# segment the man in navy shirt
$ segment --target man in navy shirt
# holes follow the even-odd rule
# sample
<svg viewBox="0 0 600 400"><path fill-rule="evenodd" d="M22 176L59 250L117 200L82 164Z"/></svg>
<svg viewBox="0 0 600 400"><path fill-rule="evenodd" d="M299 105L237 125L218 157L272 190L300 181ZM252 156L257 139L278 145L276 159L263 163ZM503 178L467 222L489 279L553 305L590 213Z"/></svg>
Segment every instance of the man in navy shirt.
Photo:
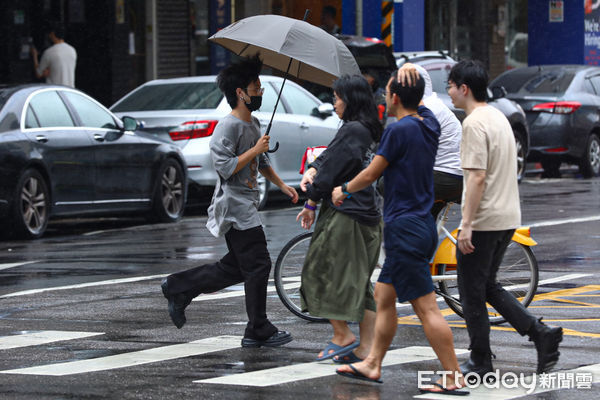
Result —
<svg viewBox="0 0 600 400"><path fill-rule="evenodd" d="M397 328L396 299L400 302L409 301L422 323L427 339L439 358L444 370L451 372L438 382L420 388L422 392L468 394L462 387L464 382L455 354L452 333L437 305L429 264L437 244L437 234L434 220L430 212L434 200L433 187L433 171L440 132L440 126L433 113L424 106L420 106L424 90L424 82L421 76L412 77L415 85L399 83L394 72L386 88L386 100L388 112L397 117L398 121L388 126L384 132L376 155L370 165L352 180L333 190L333 200L337 205L353 192L362 190L383 174L385 183L384 216L384 239L386 246L386 259L375 289L377 309L374 343L367 358L361 362L341 367L337 370L338 374L352 378L380 382L382 361L393 339Z"/></svg>

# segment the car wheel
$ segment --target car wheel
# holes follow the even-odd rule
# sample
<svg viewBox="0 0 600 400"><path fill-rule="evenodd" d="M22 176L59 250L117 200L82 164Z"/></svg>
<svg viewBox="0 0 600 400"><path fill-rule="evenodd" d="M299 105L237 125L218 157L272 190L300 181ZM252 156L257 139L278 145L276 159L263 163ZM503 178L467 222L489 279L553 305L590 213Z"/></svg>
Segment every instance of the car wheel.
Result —
<svg viewBox="0 0 600 400"><path fill-rule="evenodd" d="M589 137L585 152L579 163L579 169L581 173L585 178L596 177L600 175L600 140L596 134L592 133Z"/></svg>
<svg viewBox="0 0 600 400"><path fill-rule="evenodd" d="M259 197L259 203L258 208L259 210L263 210L266 206L268 199L268 194L270 183L266 178L261 175L260 175L257 180L258 181Z"/></svg>
<svg viewBox="0 0 600 400"><path fill-rule="evenodd" d="M560 170L561 160L557 157L547 156L541 160L542 167L544 171L541 176L543 178L560 178L561 176Z"/></svg>
<svg viewBox="0 0 600 400"><path fill-rule="evenodd" d="M525 175L526 168L527 162L526 163L527 155L527 150L524 139L523 134L517 130L514 130L515 143L516 147L517 157L517 173L519 183Z"/></svg>
<svg viewBox="0 0 600 400"><path fill-rule="evenodd" d="M33 239L41 237L44 233L48 224L50 207L50 197L47 183L41 174L36 169L28 169L21 175L16 188L13 206L12 232L15 236L23 238Z"/></svg>
<svg viewBox="0 0 600 400"><path fill-rule="evenodd" d="M167 159L161 168L158 175L158 179L153 200L153 217L157 220L163 222L174 222L180 219L183 214L184 209L185 189L185 185L184 176L180 164L172 159Z"/></svg>

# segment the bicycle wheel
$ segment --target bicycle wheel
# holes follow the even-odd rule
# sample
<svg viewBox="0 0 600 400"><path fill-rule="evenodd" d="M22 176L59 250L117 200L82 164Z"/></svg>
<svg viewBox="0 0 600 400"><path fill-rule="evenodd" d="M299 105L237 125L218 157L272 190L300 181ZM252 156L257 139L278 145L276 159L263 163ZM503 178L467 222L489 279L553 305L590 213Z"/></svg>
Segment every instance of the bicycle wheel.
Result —
<svg viewBox="0 0 600 400"><path fill-rule="evenodd" d="M283 304L294 314L306 320L316 322L324 322L328 319L312 316L307 313L303 313L301 309L300 295L301 275L304 262L310 243L312 232L308 232L295 237L288 242L281 251L275 264L274 277L277 293Z"/></svg>
<svg viewBox="0 0 600 400"><path fill-rule="evenodd" d="M530 247L511 241L505 253L497 274L497 280L503 288L509 292L514 296L526 307L530 304L537 290L539 275L538 264L534 254ZM439 289L444 299L450 308L460 317L464 317L456 280L443 280L439 282ZM489 319L491 324L496 325L506 321L492 306L488 304ZM455 268L451 270L445 265L439 265L439 275L456 274Z"/></svg>

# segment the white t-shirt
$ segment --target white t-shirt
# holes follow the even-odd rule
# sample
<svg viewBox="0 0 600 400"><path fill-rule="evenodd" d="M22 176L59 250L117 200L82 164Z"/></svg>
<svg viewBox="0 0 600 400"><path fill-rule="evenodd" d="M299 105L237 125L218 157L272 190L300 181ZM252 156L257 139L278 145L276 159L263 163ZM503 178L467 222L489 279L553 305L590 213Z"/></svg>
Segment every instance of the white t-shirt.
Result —
<svg viewBox="0 0 600 400"><path fill-rule="evenodd" d="M520 226L521 217L517 173L517 156L515 142L512 129L504 114L492 106L486 105L475 109L464 119L461 146L461 165L464 170L464 184L465 189L470 169L485 170L486 174L484 185L484 191L472 224L473 231L496 231L514 229ZM465 197L465 191L463 189L462 208L464 213Z"/></svg>
<svg viewBox="0 0 600 400"><path fill-rule="evenodd" d="M59 84L71 87L75 87L75 69L77 56L76 49L64 42L53 45L44 52L41 58L39 66L37 70L38 74L42 74L45 69L49 68L50 73L46 78L46 83Z"/></svg>
<svg viewBox="0 0 600 400"><path fill-rule="evenodd" d="M432 111L439 123L441 130L434 168L435 170L460 176L464 175L460 163L460 147L462 130L460 122L453 113L433 91L432 86L431 79L427 71L422 66L415 64L415 67L424 81L425 85L423 100L424 105Z"/></svg>

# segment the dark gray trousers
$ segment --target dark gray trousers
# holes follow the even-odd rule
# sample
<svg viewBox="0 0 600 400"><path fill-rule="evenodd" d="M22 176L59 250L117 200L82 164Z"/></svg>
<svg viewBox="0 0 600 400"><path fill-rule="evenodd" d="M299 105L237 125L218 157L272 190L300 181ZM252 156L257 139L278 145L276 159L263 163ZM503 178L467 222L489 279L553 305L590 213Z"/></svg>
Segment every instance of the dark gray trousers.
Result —
<svg viewBox="0 0 600 400"><path fill-rule="evenodd" d="M526 335L537 319L511 294L504 290L501 285L496 282L496 277L501 261L514 233L513 229L502 231L472 231L472 243L476 249L473 253L465 255L457 250L457 267L459 292L470 341L470 349L477 352L487 354L491 353L490 342L490 326L486 302L492 305L522 336Z"/></svg>

